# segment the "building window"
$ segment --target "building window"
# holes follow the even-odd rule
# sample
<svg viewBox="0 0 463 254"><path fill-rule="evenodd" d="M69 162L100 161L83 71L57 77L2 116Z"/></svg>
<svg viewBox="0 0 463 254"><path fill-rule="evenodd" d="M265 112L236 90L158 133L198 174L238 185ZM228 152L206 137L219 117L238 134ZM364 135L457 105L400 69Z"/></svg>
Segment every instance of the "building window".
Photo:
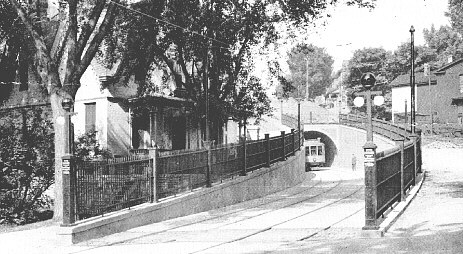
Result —
<svg viewBox="0 0 463 254"><path fill-rule="evenodd" d="M463 93L463 74L460 74L459 77L459 83L460 93Z"/></svg>
<svg viewBox="0 0 463 254"><path fill-rule="evenodd" d="M85 103L85 131L88 132L93 132L95 131L96 119L96 103L94 102L92 103Z"/></svg>

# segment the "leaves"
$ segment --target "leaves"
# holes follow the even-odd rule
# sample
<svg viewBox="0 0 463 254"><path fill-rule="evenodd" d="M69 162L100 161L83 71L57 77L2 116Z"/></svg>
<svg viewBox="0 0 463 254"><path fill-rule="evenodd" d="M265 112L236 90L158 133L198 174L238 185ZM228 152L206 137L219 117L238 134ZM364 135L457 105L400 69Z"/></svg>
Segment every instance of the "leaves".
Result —
<svg viewBox="0 0 463 254"><path fill-rule="evenodd" d="M53 130L49 119L50 111L37 108L28 112L22 111L1 112L0 124L0 219L7 223L11 223L22 224L36 220L37 211L41 209L48 209L50 204L49 200L42 194L54 182L53 151Z"/></svg>
<svg viewBox="0 0 463 254"><path fill-rule="evenodd" d="M331 56L326 53L325 49L313 45L297 44L289 53L288 63L291 74L288 78L295 89L291 94L292 97L297 98L306 98L306 90L308 85L309 94L309 98L314 98L325 93L325 91L332 81L331 76L334 61Z"/></svg>

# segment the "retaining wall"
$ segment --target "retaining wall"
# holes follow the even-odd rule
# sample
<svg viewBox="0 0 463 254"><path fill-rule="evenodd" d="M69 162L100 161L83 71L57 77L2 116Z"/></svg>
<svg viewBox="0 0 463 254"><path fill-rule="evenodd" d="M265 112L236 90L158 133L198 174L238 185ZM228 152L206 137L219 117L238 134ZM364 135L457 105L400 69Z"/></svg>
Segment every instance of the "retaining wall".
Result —
<svg viewBox="0 0 463 254"><path fill-rule="evenodd" d="M167 198L157 203L152 203L144 204L124 210L108 214L101 217L80 221L75 225L68 227L61 227L58 234L73 243L81 242L86 240L124 231L133 228L178 217L189 215L210 210L265 196L285 189L301 183L305 178L305 151L303 149L285 160L276 163L267 168L263 168L249 173L245 176L241 176L209 188L203 188L171 198Z"/></svg>

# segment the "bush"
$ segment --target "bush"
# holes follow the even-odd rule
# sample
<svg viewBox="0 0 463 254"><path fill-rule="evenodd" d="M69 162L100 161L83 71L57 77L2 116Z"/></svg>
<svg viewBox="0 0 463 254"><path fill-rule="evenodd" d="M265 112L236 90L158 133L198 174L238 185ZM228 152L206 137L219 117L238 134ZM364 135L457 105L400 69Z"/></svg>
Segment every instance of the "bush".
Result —
<svg viewBox="0 0 463 254"><path fill-rule="evenodd" d="M112 156L111 152L107 149L101 147L96 137L97 131L93 132L89 132L82 135L78 137L74 144L74 154L77 161L101 160L111 158Z"/></svg>
<svg viewBox="0 0 463 254"><path fill-rule="evenodd" d="M52 218L51 206L53 201L43 193L54 183L54 138L51 120L51 111L39 108L35 108L28 111L15 110L0 113L0 223L7 223L22 224L34 222L40 220Z"/></svg>

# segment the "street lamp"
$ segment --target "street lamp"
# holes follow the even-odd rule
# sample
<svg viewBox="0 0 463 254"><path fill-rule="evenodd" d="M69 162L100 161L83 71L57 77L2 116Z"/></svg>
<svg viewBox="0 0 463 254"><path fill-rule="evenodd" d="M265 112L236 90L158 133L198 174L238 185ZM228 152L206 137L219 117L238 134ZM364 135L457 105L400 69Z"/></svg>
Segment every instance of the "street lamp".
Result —
<svg viewBox="0 0 463 254"><path fill-rule="evenodd" d="M376 150L377 146L373 143L372 109L371 90L375 85L376 79L373 74L367 73L362 75L361 79L361 83L365 90L366 99L367 117L367 140L364 146L364 157L365 179L365 225L363 229L370 230L379 228L376 224L377 201L376 178Z"/></svg>
<svg viewBox="0 0 463 254"><path fill-rule="evenodd" d="M65 154L71 154L73 149L72 146L72 134L71 117L72 113L70 112L74 102L71 98L66 97L62 100L61 104L63 109L66 111L64 115L64 128L65 150Z"/></svg>
<svg viewBox="0 0 463 254"><path fill-rule="evenodd" d="M415 79L414 68L415 70L414 63L414 58L415 60L414 51L414 34L415 30L413 26L412 25L409 31L411 35L411 63L410 81L411 93L411 131L413 135L415 132L416 119L415 118Z"/></svg>
<svg viewBox="0 0 463 254"><path fill-rule="evenodd" d="M75 176L73 161L72 151L73 141L72 136L71 117L72 113L70 112L72 108L74 102L71 98L67 97L61 101L62 108L65 110L64 117L64 153L66 153L62 156L61 167L62 194L63 196L62 202L63 208L63 215L62 226L70 226L74 224L75 220L75 198L72 186L72 183Z"/></svg>

